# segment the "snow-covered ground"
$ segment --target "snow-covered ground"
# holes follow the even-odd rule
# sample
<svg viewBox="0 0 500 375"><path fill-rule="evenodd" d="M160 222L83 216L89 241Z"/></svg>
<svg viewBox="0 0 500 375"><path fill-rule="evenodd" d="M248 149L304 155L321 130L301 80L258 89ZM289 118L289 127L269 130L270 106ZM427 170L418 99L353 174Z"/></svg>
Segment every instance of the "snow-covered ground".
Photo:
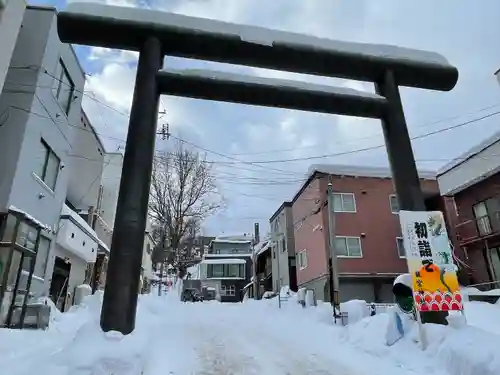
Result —
<svg viewBox="0 0 500 375"><path fill-rule="evenodd" d="M303 309L291 298L279 310L276 299L257 301L250 300L240 304L222 304L214 301L201 303L180 303L177 294L175 290L159 298L156 293L140 297L136 329L131 335L123 337L119 334L103 334L99 328L100 295L88 297L82 305L65 314L55 313L48 331L32 331L0 330L0 373L11 375L244 375L250 374L269 375L328 375L406 375L410 374L443 375L500 375L500 356L496 353L500 344L500 306L474 302L465 304L469 326L461 329L426 325L430 346L423 352L414 340L417 336L414 331L391 347L385 346L385 333L389 318L386 314L369 317L347 327L334 326L331 321L331 308L325 304Z"/></svg>

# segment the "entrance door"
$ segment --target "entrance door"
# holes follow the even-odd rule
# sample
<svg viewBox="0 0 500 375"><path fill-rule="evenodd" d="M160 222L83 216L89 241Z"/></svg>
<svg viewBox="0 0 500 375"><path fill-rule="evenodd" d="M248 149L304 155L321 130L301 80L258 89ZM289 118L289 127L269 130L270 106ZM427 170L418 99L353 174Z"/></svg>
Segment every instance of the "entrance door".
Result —
<svg viewBox="0 0 500 375"><path fill-rule="evenodd" d="M56 306L60 311L64 312L66 304L66 295L67 297L69 279L71 268L71 263L66 263L61 257L56 257L54 267L50 289L50 296L52 300Z"/></svg>

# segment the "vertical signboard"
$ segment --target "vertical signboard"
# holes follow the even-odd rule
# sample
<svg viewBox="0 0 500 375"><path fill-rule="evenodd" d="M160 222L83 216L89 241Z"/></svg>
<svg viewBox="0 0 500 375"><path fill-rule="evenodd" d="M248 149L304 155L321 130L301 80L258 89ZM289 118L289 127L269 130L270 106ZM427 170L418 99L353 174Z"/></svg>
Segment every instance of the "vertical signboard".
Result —
<svg viewBox="0 0 500 375"><path fill-rule="evenodd" d="M433 311L461 311L463 308L455 265L453 259L443 215L441 211L400 211L399 213L406 256L409 271L412 276L412 288L417 310L422 312Z"/></svg>

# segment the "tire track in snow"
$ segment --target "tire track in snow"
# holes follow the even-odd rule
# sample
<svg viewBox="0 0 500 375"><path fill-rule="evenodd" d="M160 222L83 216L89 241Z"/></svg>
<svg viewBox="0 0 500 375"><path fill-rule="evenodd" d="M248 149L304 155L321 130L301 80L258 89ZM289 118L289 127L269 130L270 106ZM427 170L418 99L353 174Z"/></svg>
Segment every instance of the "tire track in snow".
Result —
<svg viewBox="0 0 500 375"><path fill-rule="evenodd" d="M194 374L199 375L328 375L360 375L339 366L335 361L327 360L318 355L298 349L286 337L280 338L270 334L262 327L252 330L241 330L241 324L248 324L248 322L242 322L238 313L234 310L233 317L230 311L222 312L219 322L207 321L198 315L199 320L187 328L186 337L190 339L198 360L199 369Z"/></svg>

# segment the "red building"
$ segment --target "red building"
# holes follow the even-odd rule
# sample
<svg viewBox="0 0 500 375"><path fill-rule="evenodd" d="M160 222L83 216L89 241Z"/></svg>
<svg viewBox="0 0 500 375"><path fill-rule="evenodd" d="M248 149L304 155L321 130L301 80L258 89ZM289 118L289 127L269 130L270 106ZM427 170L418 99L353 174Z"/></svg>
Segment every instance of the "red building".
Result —
<svg viewBox="0 0 500 375"><path fill-rule="evenodd" d="M448 213L447 219L452 226L450 233L455 246L455 253L460 260L461 275L461 282L465 284L483 284L478 286L482 289L499 288L500 275L500 132L484 141L461 156L438 172L438 180L441 193L448 201L447 207Z"/></svg>
<svg viewBox="0 0 500 375"><path fill-rule="evenodd" d="M336 165L318 165L311 167L309 177L292 201L298 287L314 288L318 300L329 301L328 265L329 251L327 188L329 182L333 184L336 230L336 248L339 262L340 300L360 299L379 302L392 301L391 289L394 278L407 270L398 214L399 209L389 168L359 167ZM428 210L442 210L443 206L434 172L422 172L420 174Z"/></svg>

